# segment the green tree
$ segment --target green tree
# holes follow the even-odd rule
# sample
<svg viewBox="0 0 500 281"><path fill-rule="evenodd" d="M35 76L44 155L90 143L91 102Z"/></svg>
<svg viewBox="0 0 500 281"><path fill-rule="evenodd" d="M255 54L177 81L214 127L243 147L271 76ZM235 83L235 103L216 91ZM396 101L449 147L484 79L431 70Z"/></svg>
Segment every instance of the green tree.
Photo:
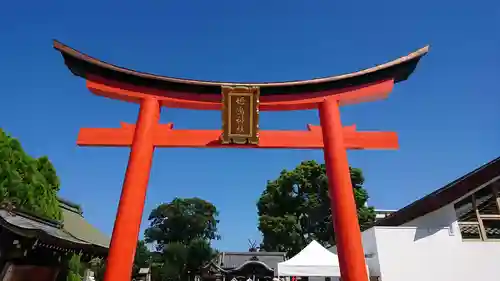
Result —
<svg viewBox="0 0 500 281"><path fill-rule="evenodd" d="M68 263L68 273L66 279L68 281L80 281L83 279L82 274L82 272L84 269L80 260L81 256L74 253Z"/></svg>
<svg viewBox="0 0 500 281"><path fill-rule="evenodd" d="M10 136L0 129L0 203L5 204L12 205L24 211L30 212L34 215L55 220L62 220L62 215L57 194L60 188L60 182L53 165L47 157L33 158L26 153L18 140ZM79 255L73 255L68 262L68 270L67 281L78 281L82 279L82 272L84 268L81 262Z"/></svg>
<svg viewBox="0 0 500 281"><path fill-rule="evenodd" d="M147 268L149 267L151 262L152 262L152 258L151 253L146 244L145 241L141 240L137 242L137 245L135 253L133 268L133 274L137 274L141 268Z"/></svg>
<svg viewBox="0 0 500 281"><path fill-rule="evenodd" d="M320 164L314 161L304 161L292 171L283 170L276 180L268 181L266 188L257 202L259 220L258 227L263 235L263 241L260 247L267 251L285 251L290 256L294 255L306 246L310 241L315 240L327 247L335 244L328 189L328 181L324 164ZM359 222L362 230L375 220L374 208L365 206L369 195L363 187L364 179L360 169L350 168L350 172L358 213Z"/></svg>
<svg viewBox="0 0 500 281"><path fill-rule="evenodd" d="M134 259L133 268L133 275L137 274L140 268L145 268L149 267L152 261L152 253L148 248L146 243L142 240L137 242L137 246ZM106 268L106 260L104 259L95 258L89 262L89 268L94 272L94 276L97 281L104 281L104 275Z"/></svg>
<svg viewBox="0 0 500 281"><path fill-rule="evenodd" d="M0 128L0 202L11 204L23 210L31 212L39 216L57 220L61 219L61 212L57 196L60 185L57 175L53 166L47 157L33 158L26 154L18 140L8 135Z"/></svg>
<svg viewBox="0 0 500 281"><path fill-rule="evenodd" d="M175 198L172 202L162 204L152 211L149 217L150 224L149 228L145 230L145 242L155 244L156 251L153 255L153 274L156 280L186 280L187 276L191 275L195 272L205 263L211 260L217 252L210 245L212 240L221 239L217 232L218 214L216 207L211 203L199 198Z"/></svg>

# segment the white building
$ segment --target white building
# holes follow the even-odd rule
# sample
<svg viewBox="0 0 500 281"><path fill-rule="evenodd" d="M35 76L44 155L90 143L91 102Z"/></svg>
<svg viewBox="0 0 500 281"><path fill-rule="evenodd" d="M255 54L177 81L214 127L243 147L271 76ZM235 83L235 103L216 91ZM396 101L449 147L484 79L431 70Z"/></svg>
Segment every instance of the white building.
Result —
<svg viewBox="0 0 500 281"><path fill-rule="evenodd" d="M438 281L500 280L500 157L499 157L449 184L413 203L376 221L375 226L362 233L363 245L370 273L371 280L394 281Z"/></svg>

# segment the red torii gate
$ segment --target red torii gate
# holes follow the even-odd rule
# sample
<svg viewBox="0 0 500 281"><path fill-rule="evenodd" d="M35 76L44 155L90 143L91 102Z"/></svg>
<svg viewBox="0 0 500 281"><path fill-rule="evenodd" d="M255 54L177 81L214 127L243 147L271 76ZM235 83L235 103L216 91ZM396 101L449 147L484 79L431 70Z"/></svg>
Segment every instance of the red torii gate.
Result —
<svg viewBox="0 0 500 281"><path fill-rule="evenodd" d="M420 60L428 51L428 46L396 60L375 67L344 75L301 81L270 83L232 83L191 80L168 77L139 72L109 64L86 55L55 40L54 48L60 52L72 73L86 79L88 89L96 95L141 104L137 124L122 123L120 128L84 128L80 130L77 143L81 146L131 146L131 151L111 241L104 281L129 281L138 237L152 160L154 147L258 148L324 149L334 227L342 279L346 281L367 281L368 277L352 188L346 149L398 149L397 133L391 132L358 132L355 126L342 127L339 106L386 98L396 83L406 80L412 73ZM223 130L175 130L172 123L159 124L160 108L165 107L204 110L223 110ZM258 111L305 110L319 108L320 126L308 125L308 131L258 131ZM231 107L240 107L234 112Z"/></svg>

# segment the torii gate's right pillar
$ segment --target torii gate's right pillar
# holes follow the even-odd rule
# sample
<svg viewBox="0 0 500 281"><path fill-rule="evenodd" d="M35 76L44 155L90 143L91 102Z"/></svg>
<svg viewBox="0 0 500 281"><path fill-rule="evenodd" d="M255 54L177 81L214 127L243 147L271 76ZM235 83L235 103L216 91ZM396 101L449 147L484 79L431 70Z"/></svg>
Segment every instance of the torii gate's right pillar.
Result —
<svg viewBox="0 0 500 281"><path fill-rule="evenodd" d="M338 100L334 98L326 98L319 106L319 113L324 145L324 154L328 183L333 224L335 231L335 237L342 279L342 281L368 281L368 277L357 214L357 212L350 175L347 153L345 148Z"/></svg>

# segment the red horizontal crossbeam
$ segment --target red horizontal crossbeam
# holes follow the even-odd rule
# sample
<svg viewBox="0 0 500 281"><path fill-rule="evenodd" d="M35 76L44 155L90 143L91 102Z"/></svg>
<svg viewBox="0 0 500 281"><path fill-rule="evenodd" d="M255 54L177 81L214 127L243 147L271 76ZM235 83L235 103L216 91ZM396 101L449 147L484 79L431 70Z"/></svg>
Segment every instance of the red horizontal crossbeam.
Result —
<svg viewBox="0 0 500 281"><path fill-rule="evenodd" d="M301 149L323 149L323 140L320 126L308 125L308 130L299 131L275 130L264 130L260 131L260 140L258 145L238 145L234 144L226 145L221 144L220 140L221 130L175 130L172 123L160 124L155 128L154 137L154 143L156 147L181 147L204 148L278 148ZM125 147L131 146L134 134L135 124L122 123L120 128L82 128L79 133L77 143L80 146L102 146ZM398 149L398 140L396 132L357 132L355 125L344 127L343 135L346 149Z"/></svg>

